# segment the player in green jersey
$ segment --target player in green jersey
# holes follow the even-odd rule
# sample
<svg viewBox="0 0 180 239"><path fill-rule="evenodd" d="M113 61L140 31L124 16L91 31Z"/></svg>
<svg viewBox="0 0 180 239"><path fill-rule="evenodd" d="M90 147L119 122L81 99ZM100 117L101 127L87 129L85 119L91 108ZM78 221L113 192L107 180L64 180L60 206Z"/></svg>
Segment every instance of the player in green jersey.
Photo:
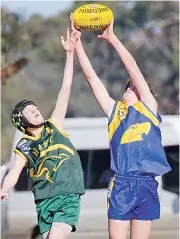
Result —
<svg viewBox="0 0 180 239"><path fill-rule="evenodd" d="M28 176L32 179L32 189L36 205L40 234L47 239L66 239L70 232L76 230L80 209L80 197L84 192L84 186L83 173L80 159L76 150L70 141L68 135L63 131L62 126L66 113L71 89L73 73L73 62L74 50L77 39L76 32L70 32L67 28L67 41L61 36L61 42L66 52L66 65L65 65L63 81L54 110L49 120L45 120L34 102L28 100L24 100L17 104L14 109L12 115L12 122L15 127L25 134L15 148L15 159L11 169L4 181L0 193L1 199L5 198L8 199L8 192L17 182L23 167L27 167Z"/></svg>

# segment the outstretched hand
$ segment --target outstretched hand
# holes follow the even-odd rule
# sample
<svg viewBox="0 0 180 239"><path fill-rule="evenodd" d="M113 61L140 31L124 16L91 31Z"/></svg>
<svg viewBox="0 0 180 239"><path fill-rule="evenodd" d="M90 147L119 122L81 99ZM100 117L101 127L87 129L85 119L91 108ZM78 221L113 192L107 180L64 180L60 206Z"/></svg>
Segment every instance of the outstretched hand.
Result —
<svg viewBox="0 0 180 239"><path fill-rule="evenodd" d="M66 30L66 41L64 41L64 37L62 35L61 38L61 42L64 48L67 52L73 52L77 41L78 39L77 35L76 37L76 32L73 32L72 30L71 34L68 27Z"/></svg>
<svg viewBox="0 0 180 239"><path fill-rule="evenodd" d="M77 34L76 35L76 37L78 38L77 42L81 37L81 31L76 29L74 25L72 14L71 12L70 17L70 27L72 32Z"/></svg>
<svg viewBox="0 0 180 239"><path fill-rule="evenodd" d="M99 39L105 39L109 41L111 40L111 38L114 34L113 30L114 18L113 18L110 24L104 31L102 34L97 36Z"/></svg>

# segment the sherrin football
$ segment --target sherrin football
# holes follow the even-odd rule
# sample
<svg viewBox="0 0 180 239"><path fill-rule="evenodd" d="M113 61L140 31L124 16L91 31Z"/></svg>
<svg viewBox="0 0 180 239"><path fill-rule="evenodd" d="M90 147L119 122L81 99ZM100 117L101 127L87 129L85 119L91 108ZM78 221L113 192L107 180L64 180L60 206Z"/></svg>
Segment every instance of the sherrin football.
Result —
<svg viewBox="0 0 180 239"><path fill-rule="evenodd" d="M72 16L74 23L74 25L77 29L82 30L91 30L89 31L103 30L107 28L107 27L111 22L113 18L113 14L111 10L111 9L104 5L100 4L86 4L79 7L73 12Z"/></svg>

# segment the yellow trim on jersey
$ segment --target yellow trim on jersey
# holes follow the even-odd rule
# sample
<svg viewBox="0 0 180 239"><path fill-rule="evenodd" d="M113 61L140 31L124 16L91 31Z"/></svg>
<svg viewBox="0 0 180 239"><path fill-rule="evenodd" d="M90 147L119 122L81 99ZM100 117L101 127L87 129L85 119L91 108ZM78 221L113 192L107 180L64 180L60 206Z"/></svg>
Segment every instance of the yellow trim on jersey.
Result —
<svg viewBox="0 0 180 239"><path fill-rule="evenodd" d="M75 155L73 150L67 146L62 144L56 144L51 146L50 146L46 149L40 153L40 157L44 157L42 156L46 155L47 152L58 149L63 149L69 152L70 154Z"/></svg>
<svg viewBox="0 0 180 239"><path fill-rule="evenodd" d="M44 124L41 128L41 129L40 133L36 136L35 137L33 136L26 135L22 137L25 138L37 141L41 136L41 134L44 128Z"/></svg>
<svg viewBox="0 0 180 239"><path fill-rule="evenodd" d="M121 120L122 120L126 117L127 111L128 113L127 106L122 102L120 100L117 104L114 114L113 118L108 128L109 128L109 140L110 142L115 132L120 125L121 124ZM119 114L122 110L123 114L122 116Z"/></svg>
<svg viewBox="0 0 180 239"><path fill-rule="evenodd" d="M27 166L29 162L28 158L17 149L15 149L14 152L16 153L26 161L25 167L26 166Z"/></svg>
<svg viewBox="0 0 180 239"><path fill-rule="evenodd" d="M158 119L157 119L155 115L152 115L154 114L150 112L142 102L138 101L138 102L133 105L133 106L136 110L150 119L152 120L150 121L152 121L154 125L159 126L159 124L160 124Z"/></svg>
<svg viewBox="0 0 180 239"><path fill-rule="evenodd" d="M118 116L118 104L117 104L114 114L113 118L109 126L109 140L110 142L117 128L119 127L120 123Z"/></svg>
<svg viewBox="0 0 180 239"><path fill-rule="evenodd" d="M55 123L53 119L48 119L47 121L53 124L58 130L58 131L66 137L69 138L70 136L60 128L56 122Z"/></svg>
<svg viewBox="0 0 180 239"><path fill-rule="evenodd" d="M110 204L110 202L109 201L112 190L114 186L115 178L116 180L116 176L115 174L111 180L110 185L108 189L108 201L107 206L109 210Z"/></svg>

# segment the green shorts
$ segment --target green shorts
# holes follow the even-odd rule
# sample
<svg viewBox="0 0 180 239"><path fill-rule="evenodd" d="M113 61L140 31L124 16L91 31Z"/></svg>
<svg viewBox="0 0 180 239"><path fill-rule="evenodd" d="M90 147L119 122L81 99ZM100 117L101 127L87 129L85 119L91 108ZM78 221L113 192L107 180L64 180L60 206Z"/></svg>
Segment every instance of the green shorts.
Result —
<svg viewBox="0 0 180 239"><path fill-rule="evenodd" d="M53 222L60 222L68 224L72 226L72 231L76 231L76 229L79 217L80 211L80 195L78 194L63 194L65 195L60 195L50 198L36 201L36 209L38 218L38 222L40 230L41 235L50 230L51 227Z"/></svg>

